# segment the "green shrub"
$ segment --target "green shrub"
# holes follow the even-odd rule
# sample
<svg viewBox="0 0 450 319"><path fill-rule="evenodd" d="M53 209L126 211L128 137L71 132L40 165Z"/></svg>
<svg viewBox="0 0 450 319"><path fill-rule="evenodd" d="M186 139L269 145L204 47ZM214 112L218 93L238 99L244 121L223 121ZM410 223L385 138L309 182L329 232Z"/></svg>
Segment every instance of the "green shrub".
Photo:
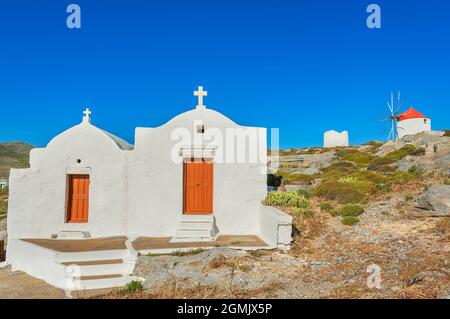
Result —
<svg viewBox="0 0 450 319"><path fill-rule="evenodd" d="M411 166L408 170L408 173L415 175L417 177L422 177L423 173L423 170L419 167L415 165Z"/></svg>
<svg viewBox="0 0 450 319"><path fill-rule="evenodd" d="M450 179L446 179L444 182L444 185L450 185Z"/></svg>
<svg viewBox="0 0 450 319"><path fill-rule="evenodd" d="M205 249L198 248L200 249L194 249L185 251L181 250L180 250L175 251L169 254L172 256L182 257L185 256L191 256L199 254L205 251L203 250Z"/></svg>
<svg viewBox="0 0 450 319"><path fill-rule="evenodd" d="M396 171L395 173L387 177L388 182L392 184L405 184L411 181L416 180L421 177L416 174L408 172L400 171Z"/></svg>
<svg viewBox="0 0 450 319"><path fill-rule="evenodd" d="M338 182L343 183L352 184L356 184L358 180L356 176L355 178L354 176L352 177L343 177L339 178Z"/></svg>
<svg viewBox="0 0 450 319"><path fill-rule="evenodd" d="M341 223L345 225L349 225L349 226L357 224L359 222L359 218L354 216L347 216L343 218L342 217Z"/></svg>
<svg viewBox="0 0 450 319"><path fill-rule="evenodd" d="M358 172L358 168L357 167L353 162L349 161L338 161L327 167L322 170L326 177L331 177L344 174L348 174Z"/></svg>
<svg viewBox="0 0 450 319"><path fill-rule="evenodd" d="M405 201L412 201L414 199L412 195L409 194L405 196Z"/></svg>
<svg viewBox="0 0 450 319"><path fill-rule="evenodd" d="M304 208L308 207L309 203L307 198L296 191L290 192L279 191L275 191L269 193L266 197L263 202L264 205L271 206L293 207Z"/></svg>
<svg viewBox="0 0 450 319"><path fill-rule="evenodd" d="M349 161L354 163L360 166L366 167L373 159L373 157L371 154L363 152L356 150L340 150L342 151L337 151L336 154L341 160L345 161Z"/></svg>
<svg viewBox="0 0 450 319"><path fill-rule="evenodd" d="M339 216L339 211L333 210L334 211L330 211L330 215L333 217L335 217Z"/></svg>
<svg viewBox="0 0 450 319"><path fill-rule="evenodd" d="M365 200L365 194L358 190L355 186L356 185L340 183L337 181L328 181L322 183L314 189L314 194L318 196L326 198L328 200L335 200L342 204L355 203L359 203Z"/></svg>
<svg viewBox="0 0 450 319"><path fill-rule="evenodd" d="M312 175L297 173L278 172L275 176L279 178L280 178L284 185L285 184L302 184L311 185L315 179L316 178Z"/></svg>
<svg viewBox="0 0 450 319"><path fill-rule="evenodd" d="M296 192L301 196L306 197L304 198L309 199L311 196L310 192L308 190L304 189L299 189L294 192Z"/></svg>
<svg viewBox="0 0 450 319"><path fill-rule="evenodd" d="M362 206L356 205L346 205L342 207L339 212L339 215L345 217L351 216L355 217L360 216L363 212L364 214L364 209Z"/></svg>
<svg viewBox="0 0 450 319"><path fill-rule="evenodd" d="M138 281L130 281L126 286L126 291L130 293L138 291L143 289L143 285L142 282Z"/></svg>
<svg viewBox="0 0 450 319"><path fill-rule="evenodd" d="M401 148L401 149L393 151L382 157L378 157L372 160L369 164L368 169L372 170L376 170L383 166L391 164L397 162L407 156L415 153L417 148L413 145L406 145Z"/></svg>
<svg viewBox="0 0 450 319"><path fill-rule="evenodd" d="M333 207L330 203L324 202L326 203L322 203L320 206L321 211L329 212L330 211L334 208Z"/></svg>

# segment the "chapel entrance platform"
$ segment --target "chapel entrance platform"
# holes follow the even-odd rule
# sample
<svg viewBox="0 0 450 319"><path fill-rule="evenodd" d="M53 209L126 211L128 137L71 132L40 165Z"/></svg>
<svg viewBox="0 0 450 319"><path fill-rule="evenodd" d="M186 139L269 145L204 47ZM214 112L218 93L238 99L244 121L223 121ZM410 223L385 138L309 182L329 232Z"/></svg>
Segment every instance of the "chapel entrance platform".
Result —
<svg viewBox="0 0 450 319"><path fill-rule="evenodd" d="M247 249L251 250L260 249L268 249L270 246L256 235L219 235L216 240L212 241L184 242L170 242L173 237L139 237L132 242L132 246L137 252L146 253L149 251L164 251L185 250L202 248L209 249L207 248L227 247L239 249ZM127 237L110 237L106 238L84 239L22 239L22 241L28 242L41 247L57 252L62 253L93 252L100 251L123 250L127 249L126 245Z"/></svg>
<svg viewBox="0 0 450 319"><path fill-rule="evenodd" d="M184 251L192 249L197 249L201 248L206 249L222 247L226 247L240 249L248 250L267 249L271 247L256 235L219 235L216 240L212 241L184 242L170 242L173 237L140 237L134 240L132 244L135 250L143 254L152 253L169 253L178 250Z"/></svg>
<svg viewBox="0 0 450 319"><path fill-rule="evenodd" d="M58 252L68 253L75 252L90 252L100 251L117 250L126 249L125 243L127 239L126 237L107 237L109 238L86 239L75 240L49 239L21 239L24 241Z"/></svg>

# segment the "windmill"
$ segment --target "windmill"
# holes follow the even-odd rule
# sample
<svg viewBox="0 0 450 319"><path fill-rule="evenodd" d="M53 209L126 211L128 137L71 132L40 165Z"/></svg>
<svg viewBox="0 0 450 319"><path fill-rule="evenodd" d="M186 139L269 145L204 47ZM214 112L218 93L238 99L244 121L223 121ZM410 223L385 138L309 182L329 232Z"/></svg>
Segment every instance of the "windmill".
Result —
<svg viewBox="0 0 450 319"><path fill-rule="evenodd" d="M390 121L385 128L382 134L383 135L384 135L389 131L388 135L387 140L396 140L398 136L398 132L399 128L398 129L397 123L399 119L400 114L398 113L403 103L400 98L401 96L399 91L397 94L397 98L395 102L393 91L392 93L391 91L390 101L387 102L388 107L389 111L389 115L383 117L381 121L385 121L389 120Z"/></svg>

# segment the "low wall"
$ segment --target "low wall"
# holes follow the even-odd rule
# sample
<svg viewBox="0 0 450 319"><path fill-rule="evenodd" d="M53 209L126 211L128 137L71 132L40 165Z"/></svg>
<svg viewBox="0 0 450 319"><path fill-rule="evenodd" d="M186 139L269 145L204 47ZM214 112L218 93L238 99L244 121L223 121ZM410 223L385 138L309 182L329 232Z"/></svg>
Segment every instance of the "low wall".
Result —
<svg viewBox="0 0 450 319"><path fill-rule="evenodd" d="M289 215L274 207L266 206L260 206L260 217L259 221L260 227L260 234L263 240L275 248L286 250L290 249L290 244L292 240L292 217Z"/></svg>
<svg viewBox="0 0 450 319"><path fill-rule="evenodd" d="M55 262L56 252L19 239L12 239L8 241L7 255L6 260L7 264L11 265L13 271L22 271L34 277L42 280L58 288L65 289L67 285L64 266Z"/></svg>

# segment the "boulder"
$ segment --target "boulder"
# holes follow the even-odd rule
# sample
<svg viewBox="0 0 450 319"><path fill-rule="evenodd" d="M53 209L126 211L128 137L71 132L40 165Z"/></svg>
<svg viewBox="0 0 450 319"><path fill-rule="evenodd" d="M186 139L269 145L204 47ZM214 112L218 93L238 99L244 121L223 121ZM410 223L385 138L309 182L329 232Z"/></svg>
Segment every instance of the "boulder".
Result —
<svg viewBox="0 0 450 319"><path fill-rule="evenodd" d="M418 201L416 206L421 209L429 210L440 213L446 214L450 213L450 185L436 185L438 186L433 186L428 189L425 193Z"/></svg>
<svg viewBox="0 0 450 319"><path fill-rule="evenodd" d="M439 157L434 159L433 161L434 167L437 172L447 176L450 176L450 155L446 155L448 156Z"/></svg>

